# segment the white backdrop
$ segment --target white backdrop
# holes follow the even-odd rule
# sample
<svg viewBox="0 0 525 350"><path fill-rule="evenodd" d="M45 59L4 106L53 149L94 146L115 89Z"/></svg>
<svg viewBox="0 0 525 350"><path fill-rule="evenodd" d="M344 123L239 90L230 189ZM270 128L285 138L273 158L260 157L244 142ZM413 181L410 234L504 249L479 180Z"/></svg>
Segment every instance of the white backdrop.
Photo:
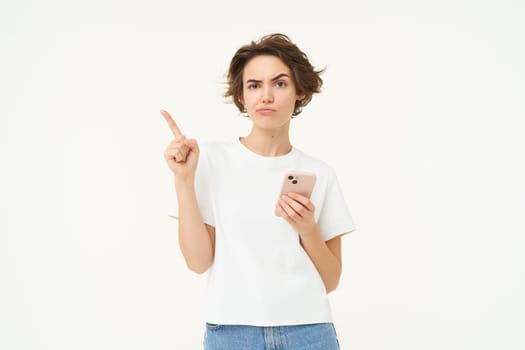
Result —
<svg viewBox="0 0 525 350"><path fill-rule="evenodd" d="M525 122L525 9L521 1L326 1L310 6L304 1L209 1L22 1L1 2L0 9L0 133L1 151L0 192L0 349L200 349L204 329L199 318L205 277L187 271L178 247L176 222L166 215L173 180L161 154L172 136L158 110L168 109L186 134L202 140L223 140L246 134L251 124L221 98L229 59L238 47L271 32L285 32L308 54L315 67L326 68L324 89L292 124L293 145L330 163L336 170L359 230L343 239L344 271L339 288L330 296L342 349L369 350L396 349L524 349L525 320L525 229L524 142Z"/></svg>

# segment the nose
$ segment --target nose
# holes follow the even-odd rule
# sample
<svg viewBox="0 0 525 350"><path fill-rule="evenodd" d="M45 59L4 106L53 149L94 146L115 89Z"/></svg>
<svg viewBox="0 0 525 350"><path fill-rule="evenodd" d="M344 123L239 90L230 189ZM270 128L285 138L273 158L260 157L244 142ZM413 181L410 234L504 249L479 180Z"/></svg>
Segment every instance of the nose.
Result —
<svg viewBox="0 0 525 350"><path fill-rule="evenodd" d="M273 101L273 93L271 89L271 87L267 87L263 89L263 93L262 102L265 103L272 103Z"/></svg>

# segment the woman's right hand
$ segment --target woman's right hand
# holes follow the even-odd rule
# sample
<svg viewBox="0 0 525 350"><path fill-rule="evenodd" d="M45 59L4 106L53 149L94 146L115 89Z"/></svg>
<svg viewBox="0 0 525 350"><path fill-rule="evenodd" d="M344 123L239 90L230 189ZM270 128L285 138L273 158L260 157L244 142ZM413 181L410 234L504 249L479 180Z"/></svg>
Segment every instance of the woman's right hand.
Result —
<svg viewBox="0 0 525 350"><path fill-rule="evenodd" d="M195 173L198 161L199 153L199 149L197 141L194 139L188 139L183 135L175 122L168 112L162 109L160 112L167 122L174 136L174 138L164 151L164 157L169 167L174 174L176 179L181 181L194 180Z"/></svg>

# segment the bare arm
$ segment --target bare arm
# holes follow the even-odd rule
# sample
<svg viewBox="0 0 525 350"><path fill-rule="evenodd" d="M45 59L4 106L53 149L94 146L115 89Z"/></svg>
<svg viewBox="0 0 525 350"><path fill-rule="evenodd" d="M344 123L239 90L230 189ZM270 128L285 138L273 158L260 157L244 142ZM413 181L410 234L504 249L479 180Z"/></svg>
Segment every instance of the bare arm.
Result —
<svg viewBox="0 0 525 350"><path fill-rule="evenodd" d="M322 279L327 293L335 290L339 282L342 270L341 255L341 242L340 235L328 241L324 241L314 218L315 207L309 199L296 193L290 193L281 197L276 206L276 214L286 220L300 236L301 243L306 252L314 264Z"/></svg>
<svg viewBox="0 0 525 350"><path fill-rule="evenodd" d="M199 148L196 140L193 139L189 140L181 133L176 123L166 111L161 111L169 126L174 136L173 141L169 144L164 153L164 156L168 165L174 174L174 181L179 207L179 246L187 264L188 268L197 273L202 273L208 270L214 260L215 232L214 227L205 224L199 209L194 186L195 180L195 174L199 156Z"/></svg>
<svg viewBox="0 0 525 350"><path fill-rule="evenodd" d="M180 183L175 180L177 195L179 206L179 223L178 228L179 234L178 238L181 251L185 259L188 268L197 273L204 273L212 265L214 257L215 230L213 226L208 225L204 223L199 209L193 184Z"/></svg>
<svg viewBox="0 0 525 350"><path fill-rule="evenodd" d="M330 240L325 242L319 233L306 236L305 238L301 237L301 244L314 264L322 279L327 293L329 293L337 288L340 278L342 270L341 255L341 238L338 236Z"/></svg>

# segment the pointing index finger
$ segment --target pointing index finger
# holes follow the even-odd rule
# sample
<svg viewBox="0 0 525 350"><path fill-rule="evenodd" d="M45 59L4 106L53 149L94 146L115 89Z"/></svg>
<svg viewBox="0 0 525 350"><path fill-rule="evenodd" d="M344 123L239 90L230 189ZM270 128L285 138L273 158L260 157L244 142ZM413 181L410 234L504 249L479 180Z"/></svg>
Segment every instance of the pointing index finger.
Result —
<svg viewBox="0 0 525 350"><path fill-rule="evenodd" d="M164 110L160 110L161 115L163 116L171 130L174 135L174 136L178 136L182 135L182 133L178 127L174 120L168 112Z"/></svg>

